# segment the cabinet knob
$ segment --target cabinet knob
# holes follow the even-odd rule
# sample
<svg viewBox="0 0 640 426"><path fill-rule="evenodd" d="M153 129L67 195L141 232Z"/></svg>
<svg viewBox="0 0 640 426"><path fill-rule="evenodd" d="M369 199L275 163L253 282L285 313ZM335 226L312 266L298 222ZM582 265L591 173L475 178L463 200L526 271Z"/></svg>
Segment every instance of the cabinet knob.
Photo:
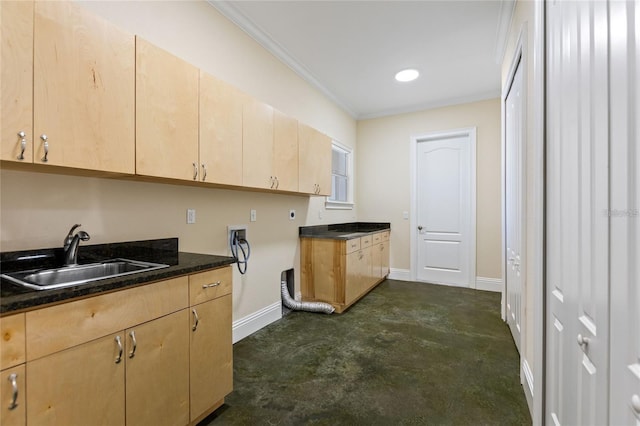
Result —
<svg viewBox="0 0 640 426"><path fill-rule="evenodd" d="M129 353L129 358L133 358L135 355L135 354L137 347L137 343L134 331L132 330L129 334L130 337L132 342L132 349Z"/></svg>
<svg viewBox="0 0 640 426"><path fill-rule="evenodd" d="M115 360L115 363L118 364L121 362L123 353L123 347L121 339L119 335L115 336L115 342L117 343L118 349L118 354Z"/></svg>
<svg viewBox="0 0 640 426"><path fill-rule="evenodd" d="M15 373L13 373L9 375L8 379L11 384L12 388L12 398L10 403L8 407L9 410L14 410L18 405L17 401L18 395L18 388L17 379L18 375Z"/></svg>
<svg viewBox="0 0 640 426"><path fill-rule="evenodd" d="M18 160L24 160L24 153L26 149L27 144L26 137L26 133L23 131L21 131L16 134L21 138L20 143L21 151L19 155L17 157Z"/></svg>
<svg viewBox="0 0 640 426"><path fill-rule="evenodd" d="M48 162L48 154L49 150L48 137L46 134L42 134L40 137L41 139L44 143L44 157L42 158L42 162Z"/></svg>
<svg viewBox="0 0 640 426"><path fill-rule="evenodd" d="M196 331L199 323L199 317L195 308L191 310L193 311L192 312L194 317L194 323L192 327L192 331Z"/></svg>
<svg viewBox="0 0 640 426"><path fill-rule="evenodd" d="M423 230L423 226L420 225L417 227L419 231L422 231Z"/></svg>

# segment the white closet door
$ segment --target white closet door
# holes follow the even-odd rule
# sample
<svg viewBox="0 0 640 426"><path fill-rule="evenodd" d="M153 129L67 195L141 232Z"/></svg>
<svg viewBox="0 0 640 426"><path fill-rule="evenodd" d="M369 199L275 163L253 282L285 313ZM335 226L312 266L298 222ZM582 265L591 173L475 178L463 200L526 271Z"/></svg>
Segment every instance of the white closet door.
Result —
<svg viewBox="0 0 640 426"><path fill-rule="evenodd" d="M505 200L506 268L506 305L507 321L517 348L520 352L522 333L522 310L524 270L523 266L524 260L522 232L523 216L524 192L523 188L524 178L523 150L524 146L523 129L523 92L522 61L519 62L513 76L511 87L505 100L505 187L506 191Z"/></svg>
<svg viewBox="0 0 640 426"><path fill-rule="evenodd" d="M610 425L640 425L640 179L640 45L640 2L629 1L625 2L611 1L610 6L610 106L611 168L610 172L611 204L610 208L611 310Z"/></svg>
<svg viewBox="0 0 640 426"><path fill-rule="evenodd" d="M608 140L607 2L554 1L546 3L547 17L547 90L546 95L547 117L547 232L546 236L547 252L547 319L546 420L547 424L586 425L608 424L608 354L609 350L608 221Z"/></svg>

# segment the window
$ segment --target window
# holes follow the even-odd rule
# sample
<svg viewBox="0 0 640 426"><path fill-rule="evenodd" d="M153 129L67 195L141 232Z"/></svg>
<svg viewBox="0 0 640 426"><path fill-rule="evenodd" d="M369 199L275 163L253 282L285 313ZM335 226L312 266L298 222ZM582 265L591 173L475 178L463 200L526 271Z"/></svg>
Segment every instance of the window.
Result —
<svg viewBox="0 0 640 426"><path fill-rule="evenodd" d="M352 209L353 205L352 190L352 153L351 149L334 141L332 145L332 187L331 196L327 198L326 208L341 209Z"/></svg>

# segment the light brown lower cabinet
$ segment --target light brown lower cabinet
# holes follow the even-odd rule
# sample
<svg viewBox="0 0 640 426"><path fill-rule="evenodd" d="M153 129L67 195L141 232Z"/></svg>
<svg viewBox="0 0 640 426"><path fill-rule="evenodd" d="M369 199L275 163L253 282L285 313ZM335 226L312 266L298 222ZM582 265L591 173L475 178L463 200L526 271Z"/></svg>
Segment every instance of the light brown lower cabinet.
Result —
<svg viewBox="0 0 640 426"><path fill-rule="evenodd" d="M11 410L2 410L0 426L20 424L85 425L180 425L194 424L220 406L232 388L231 287L231 266L221 268L31 311L26 313L26 363L2 369L2 403L11 401L13 388L8 375L17 373L18 406ZM197 300L202 302L190 307L189 300Z"/></svg>
<svg viewBox="0 0 640 426"><path fill-rule="evenodd" d="M301 238L301 293L303 301L322 301L332 304L338 313L342 312L361 298L389 275L389 230L379 233L349 240L345 240L314 238Z"/></svg>

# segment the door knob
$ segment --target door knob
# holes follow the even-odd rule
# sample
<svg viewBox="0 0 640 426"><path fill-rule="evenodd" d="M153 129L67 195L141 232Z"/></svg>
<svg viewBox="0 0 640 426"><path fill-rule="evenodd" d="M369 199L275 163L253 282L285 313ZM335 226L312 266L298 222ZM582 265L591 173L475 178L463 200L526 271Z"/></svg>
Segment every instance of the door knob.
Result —
<svg viewBox="0 0 640 426"><path fill-rule="evenodd" d="M588 337L585 337L580 334L578 334L577 339L578 344L581 346L586 346L589 344L590 340Z"/></svg>
<svg viewBox="0 0 640 426"><path fill-rule="evenodd" d="M640 415L640 397L638 394L634 394L631 399L631 404L633 409L637 415Z"/></svg>
<svg viewBox="0 0 640 426"><path fill-rule="evenodd" d="M418 227L419 232L420 231L424 228L420 225Z"/></svg>

